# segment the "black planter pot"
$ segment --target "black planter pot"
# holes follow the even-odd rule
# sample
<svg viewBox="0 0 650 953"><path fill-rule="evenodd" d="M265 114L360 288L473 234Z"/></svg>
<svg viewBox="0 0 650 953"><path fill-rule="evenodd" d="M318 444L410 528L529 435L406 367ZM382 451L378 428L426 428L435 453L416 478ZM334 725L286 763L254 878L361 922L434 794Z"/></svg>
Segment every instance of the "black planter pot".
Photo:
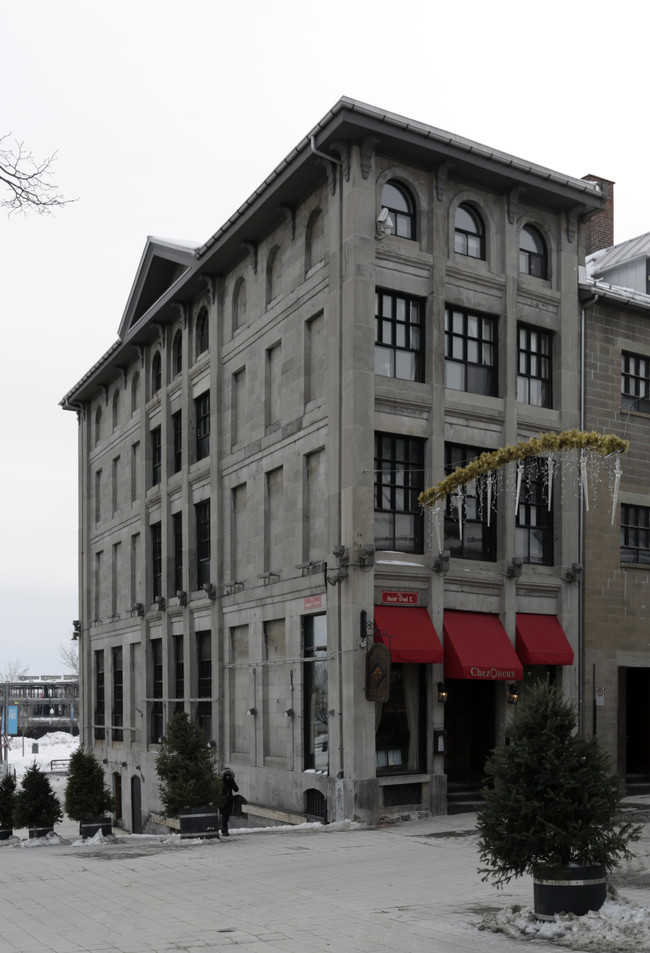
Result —
<svg viewBox="0 0 650 953"><path fill-rule="evenodd" d="M0 826L0 841L9 839L13 834L13 828L10 826Z"/></svg>
<svg viewBox="0 0 650 953"><path fill-rule="evenodd" d="M35 839L44 837L53 832L53 825L45 825L43 826L39 826L29 827L29 839Z"/></svg>
<svg viewBox="0 0 650 953"><path fill-rule="evenodd" d="M112 819L109 817L87 819L80 822L80 836L83 838L89 838L95 836L99 830L105 836L109 836L112 832Z"/></svg>
<svg viewBox="0 0 650 953"><path fill-rule="evenodd" d="M179 814L180 829L181 839L200 838L218 838L219 831L218 816L218 809L212 805L193 807L186 807Z"/></svg>
<svg viewBox="0 0 650 953"><path fill-rule="evenodd" d="M606 866L572 866L568 868L555 868L541 865L533 869L534 885L534 914L541 919L549 919L560 913L570 913L581 916L590 911L600 910L606 898Z"/></svg>

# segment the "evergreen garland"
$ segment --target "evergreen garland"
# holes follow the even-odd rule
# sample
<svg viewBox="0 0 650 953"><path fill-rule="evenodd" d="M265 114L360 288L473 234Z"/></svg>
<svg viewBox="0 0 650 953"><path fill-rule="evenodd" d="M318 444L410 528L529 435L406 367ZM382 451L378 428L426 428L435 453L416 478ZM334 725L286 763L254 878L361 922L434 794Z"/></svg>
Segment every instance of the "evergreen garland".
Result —
<svg viewBox="0 0 650 953"><path fill-rule="evenodd" d="M484 790L486 804L477 817L482 880L491 879L500 886L542 864L557 868L603 865L609 870L630 854L628 843L638 840L641 828L620 820L619 813L623 790L619 776L611 771L606 753L601 749L596 738L580 738L575 733L577 718L574 710L555 686L542 682L530 688L520 703L510 734L510 744L496 747L486 764L486 774L495 785Z"/></svg>
<svg viewBox="0 0 650 953"><path fill-rule="evenodd" d="M79 822L104 817L106 813L114 809L114 799L105 784L102 767L92 754L80 747L71 755L64 801L65 811L70 818Z"/></svg>
<svg viewBox="0 0 650 953"><path fill-rule="evenodd" d="M203 729L183 712L179 712L170 720L156 763L161 801L166 817L175 817L186 807L198 807L211 804L219 806L221 798L221 785Z"/></svg>

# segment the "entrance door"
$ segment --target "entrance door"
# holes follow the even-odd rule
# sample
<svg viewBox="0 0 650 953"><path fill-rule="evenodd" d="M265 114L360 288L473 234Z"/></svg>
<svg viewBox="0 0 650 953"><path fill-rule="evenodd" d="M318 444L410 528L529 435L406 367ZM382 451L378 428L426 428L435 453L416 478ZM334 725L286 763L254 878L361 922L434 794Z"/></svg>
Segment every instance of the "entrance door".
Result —
<svg viewBox="0 0 650 953"><path fill-rule="evenodd" d="M625 774L650 774L650 668L627 667L625 671Z"/></svg>
<svg viewBox="0 0 650 953"><path fill-rule="evenodd" d="M484 767L487 756L494 747L496 738L495 723L495 684L489 681L456 679L447 681L448 699L445 707L446 745L446 771L449 783L479 785L484 776Z"/></svg>
<svg viewBox="0 0 650 953"><path fill-rule="evenodd" d="M131 781L131 811L132 825L131 829L132 833L137 834L142 833L141 797L141 785L140 778L133 774Z"/></svg>
<svg viewBox="0 0 650 953"><path fill-rule="evenodd" d="M113 790L115 805L115 821L117 825L122 821L122 780L120 772L113 772Z"/></svg>

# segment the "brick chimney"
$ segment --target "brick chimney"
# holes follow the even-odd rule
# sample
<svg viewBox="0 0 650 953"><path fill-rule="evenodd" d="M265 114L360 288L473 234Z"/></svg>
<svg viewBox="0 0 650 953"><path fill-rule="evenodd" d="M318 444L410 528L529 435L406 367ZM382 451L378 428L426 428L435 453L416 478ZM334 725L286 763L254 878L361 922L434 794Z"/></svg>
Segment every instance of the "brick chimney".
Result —
<svg viewBox="0 0 650 953"><path fill-rule="evenodd" d="M585 175L582 179L599 183L606 197L606 204L604 208L590 217L586 223L585 228L586 252L587 256L602 249L610 247L614 244L614 182L594 175Z"/></svg>

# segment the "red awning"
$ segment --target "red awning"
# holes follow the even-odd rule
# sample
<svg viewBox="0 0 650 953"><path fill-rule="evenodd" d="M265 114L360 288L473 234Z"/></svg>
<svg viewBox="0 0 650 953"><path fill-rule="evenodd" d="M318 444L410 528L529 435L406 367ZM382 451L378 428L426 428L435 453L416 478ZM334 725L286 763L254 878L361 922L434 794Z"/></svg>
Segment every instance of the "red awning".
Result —
<svg viewBox="0 0 650 953"><path fill-rule="evenodd" d="M402 663L441 663L443 659L443 652L441 644L427 610L422 607L400 607L374 606L375 640L386 644L390 651L392 661Z"/></svg>
<svg viewBox="0 0 650 953"><path fill-rule="evenodd" d="M568 640L557 618L552 615L530 614L518 613L516 617L516 652L524 665L573 665L574 653Z"/></svg>
<svg viewBox="0 0 650 953"><path fill-rule="evenodd" d="M522 664L516 653L498 616L491 614L460 611L444 611L444 647L445 679L455 678L489 680L520 680L523 676Z"/></svg>

